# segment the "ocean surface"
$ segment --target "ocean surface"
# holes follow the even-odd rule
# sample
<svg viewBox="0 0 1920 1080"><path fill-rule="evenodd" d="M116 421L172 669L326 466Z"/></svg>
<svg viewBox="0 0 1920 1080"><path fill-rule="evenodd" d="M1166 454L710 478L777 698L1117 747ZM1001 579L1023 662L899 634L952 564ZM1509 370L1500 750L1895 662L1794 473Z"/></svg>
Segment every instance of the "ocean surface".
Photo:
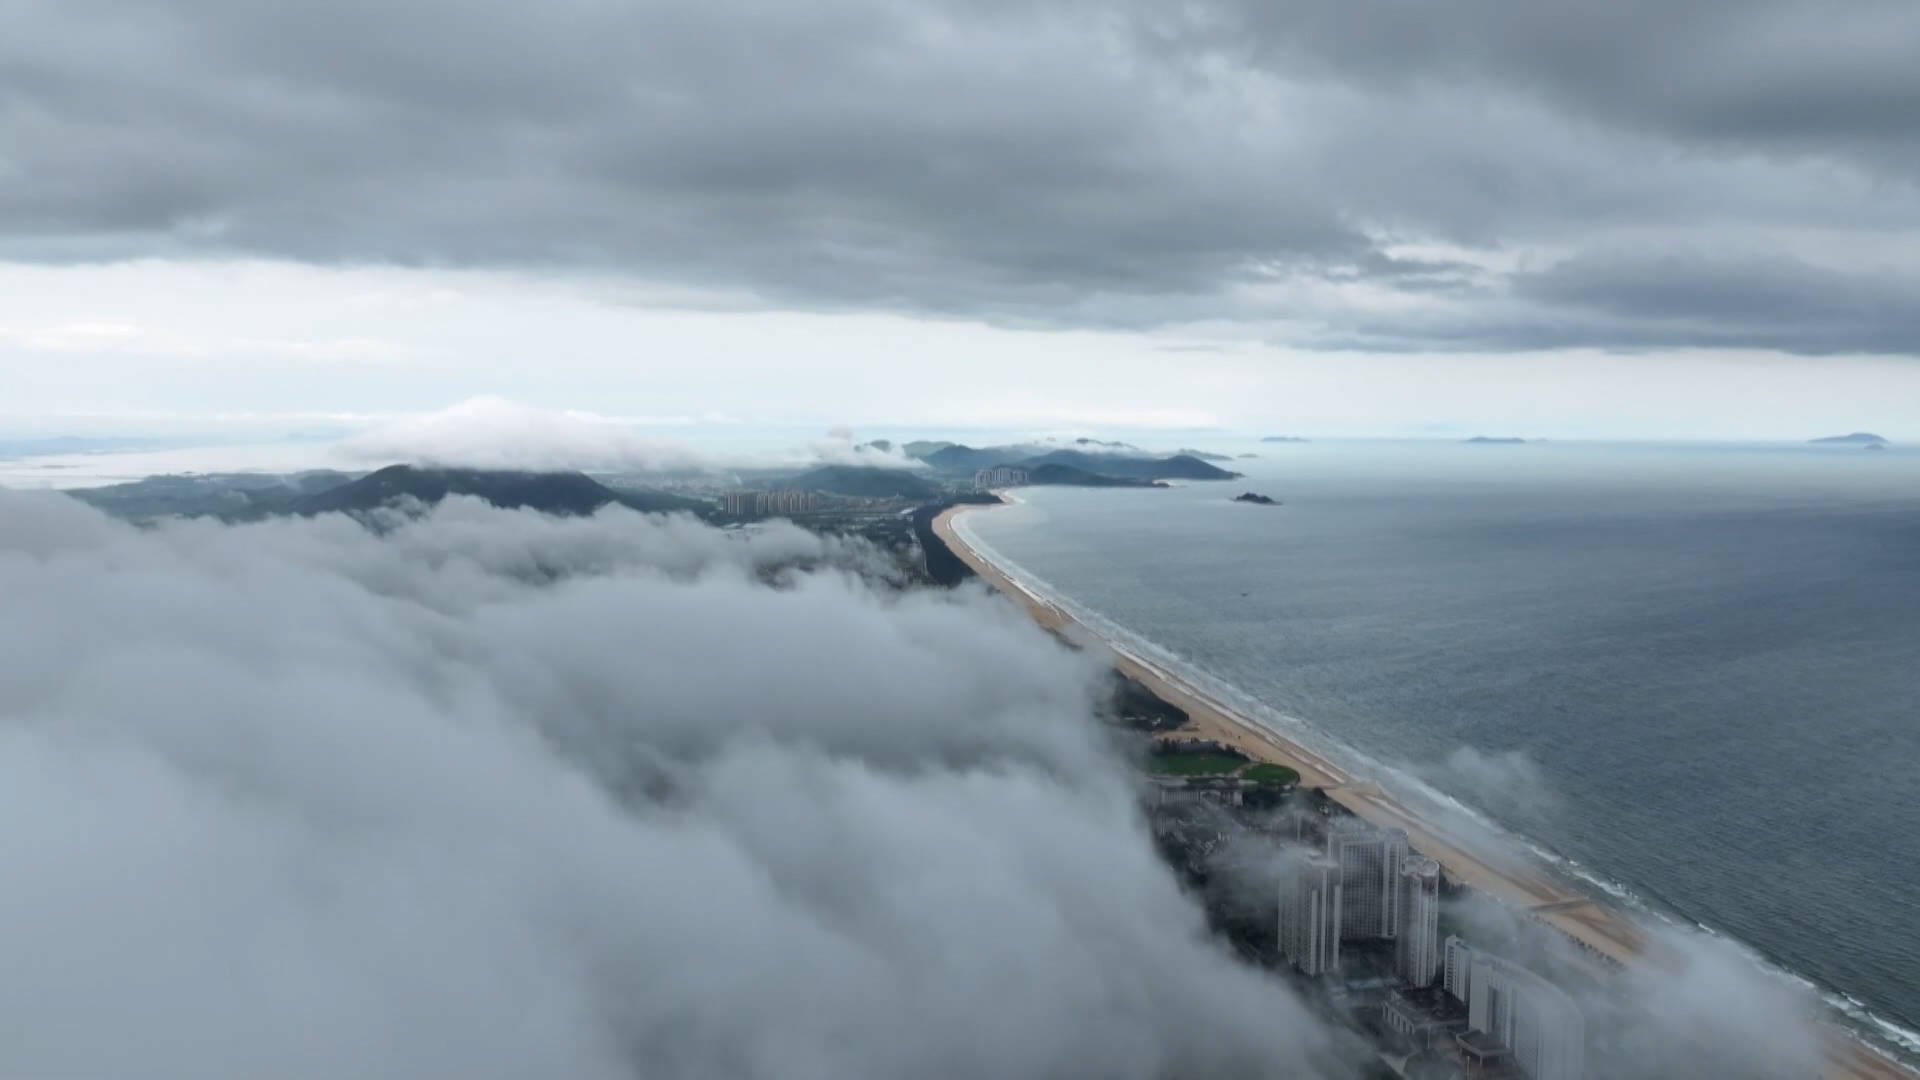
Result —
<svg viewBox="0 0 1920 1080"><path fill-rule="evenodd" d="M1323 739L1471 806L1634 903L1743 942L1772 964L1811 981L1866 1028L1920 1050L1920 1018L1920 451L1797 446L1756 447L1318 442L1217 447L1262 456L1232 463L1247 479L1158 490L1025 488L1019 505L964 515L961 532L1020 577L1142 648L1305 724ZM1231 502L1244 489L1285 501L1273 508Z"/></svg>

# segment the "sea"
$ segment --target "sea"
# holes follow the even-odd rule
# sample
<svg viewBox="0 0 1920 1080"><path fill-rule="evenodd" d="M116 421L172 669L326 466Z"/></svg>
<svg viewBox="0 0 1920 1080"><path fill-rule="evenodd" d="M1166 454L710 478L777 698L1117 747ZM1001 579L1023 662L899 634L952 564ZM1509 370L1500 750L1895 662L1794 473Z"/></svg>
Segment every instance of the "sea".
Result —
<svg viewBox="0 0 1920 1080"><path fill-rule="evenodd" d="M1321 442L1220 444L1244 479L1153 489L1022 488L1014 505L961 516L961 535L1017 577L1125 644L1393 784L1457 802L1625 905L1743 943L1760 961L1811 984L1865 1032L1910 1053L1920 1051L1920 450L1823 445ZM1232 501L1245 490L1282 500L1271 508Z"/></svg>

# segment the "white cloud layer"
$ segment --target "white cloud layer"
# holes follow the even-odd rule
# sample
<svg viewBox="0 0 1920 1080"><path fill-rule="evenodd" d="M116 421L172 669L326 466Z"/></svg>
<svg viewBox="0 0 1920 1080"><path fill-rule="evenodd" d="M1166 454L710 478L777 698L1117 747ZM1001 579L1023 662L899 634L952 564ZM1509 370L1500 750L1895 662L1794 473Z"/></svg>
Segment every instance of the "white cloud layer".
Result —
<svg viewBox="0 0 1920 1080"><path fill-rule="evenodd" d="M919 469L925 466L897 452L858 442L842 428L810 443L804 451L780 453L729 452L666 441L640 432L633 420L574 410L541 410L497 397L476 397L441 410L395 419L343 440L334 450L342 460L364 466L399 462L480 468L688 474L738 468L832 464Z"/></svg>
<svg viewBox="0 0 1920 1080"><path fill-rule="evenodd" d="M469 1078L1340 1075L1314 1025L1282 986L1226 959L1147 844L1123 773L1088 717L1097 671L984 594L884 596L853 574L862 550L780 526L746 538L619 510L567 521L453 500L380 536L341 516L230 527L191 521L135 530L54 494L0 495L0 930L0 1074L30 1076Z"/></svg>
<svg viewBox="0 0 1920 1080"><path fill-rule="evenodd" d="M483 468L554 469L612 469L648 472L695 471L708 467L709 460L685 447L643 435L630 423L579 410L550 411L531 408L497 397L475 397L438 411L398 418L344 440L336 450L344 458L364 464L402 462Z"/></svg>

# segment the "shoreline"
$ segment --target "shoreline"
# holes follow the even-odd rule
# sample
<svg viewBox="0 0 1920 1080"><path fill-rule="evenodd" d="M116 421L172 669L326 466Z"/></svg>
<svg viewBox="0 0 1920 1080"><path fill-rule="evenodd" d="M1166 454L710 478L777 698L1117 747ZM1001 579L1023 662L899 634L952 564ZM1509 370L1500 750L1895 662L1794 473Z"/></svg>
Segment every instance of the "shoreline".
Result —
<svg viewBox="0 0 1920 1080"><path fill-rule="evenodd" d="M1255 761L1284 765L1300 772L1302 788L1321 788L1331 800L1372 824L1405 830L1410 846L1439 862L1450 880L1469 887L1562 932L1575 943L1617 965L1661 962L1648 949L1648 938L1634 922L1598 897L1558 880L1542 863L1522 853L1490 850L1484 840L1458 835L1434 824L1370 780L1357 779L1324 756L1238 710L1118 643L1097 633L1055 603L1020 584L967 543L953 526L956 516L982 507L977 504L952 507L935 516L931 528L941 542L994 589L1014 600L1041 626L1062 633L1076 629L1111 649L1116 670L1135 679L1163 701L1188 712L1190 733L1230 744ZM1915 1074L1867 1045L1852 1033L1830 1020L1825 1075L1831 1080L1915 1080Z"/></svg>

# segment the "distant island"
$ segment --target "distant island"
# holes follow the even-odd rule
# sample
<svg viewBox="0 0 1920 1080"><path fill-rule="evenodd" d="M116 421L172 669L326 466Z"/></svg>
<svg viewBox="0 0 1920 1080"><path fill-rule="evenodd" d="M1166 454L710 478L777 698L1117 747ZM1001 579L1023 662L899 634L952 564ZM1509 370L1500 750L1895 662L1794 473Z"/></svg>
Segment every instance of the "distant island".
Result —
<svg viewBox="0 0 1920 1080"><path fill-rule="evenodd" d="M1063 463L1046 463L1027 469L1027 483L1031 485L1084 486L1093 487L1167 487L1165 483L1154 479L1105 475Z"/></svg>
<svg viewBox="0 0 1920 1080"><path fill-rule="evenodd" d="M1817 438L1808 440L1809 444L1856 444L1861 445L1886 444L1889 440L1875 434L1866 432L1854 432L1849 434Z"/></svg>
<svg viewBox="0 0 1920 1080"><path fill-rule="evenodd" d="M1223 480L1239 478L1242 474L1221 468L1191 455L1182 454L1161 458L1113 454L1087 454L1074 451L1057 451L1027 461L1029 467L1048 464L1065 464L1105 475L1143 479Z"/></svg>
<svg viewBox="0 0 1920 1080"><path fill-rule="evenodd" d="M1311 441L1307 438L1291 436L1267 436L1258 440L1263 443L1273 444L1282 443L1306 443Z"/></svg>
<svg viewBox="0 0 1920 1080"><path fill-rule="evenodd" d="M1232 501L1254 505L1271 506L1283 505L1280 501L1267 496L1249 491L1236 496Z"/></svg>
<svg viewBox="0 0 1920 1080"><path fill-rule="evenodd" d="M1528 440L1518 437L1503 437L1475 436L1462 441L1468 444L1525 444Z"/></svg>
<svg viewBox="0 0 1920 1080"><path fill-rule="evenodd" d="M1188 452L1157 458L1122 444L1076 439L1071 449L1048 443L1034 443L980 447L945 442L919 441L905 443L903 451L927 465L934 475L955 480L974 477L977 472L1005 467L1024 470L1030 474L1044 466L1057 465L1095 476L1144 480L1226 480L1241 476ZM1073 473L1056 471L1049 475L1070 477Z"/></svg>

